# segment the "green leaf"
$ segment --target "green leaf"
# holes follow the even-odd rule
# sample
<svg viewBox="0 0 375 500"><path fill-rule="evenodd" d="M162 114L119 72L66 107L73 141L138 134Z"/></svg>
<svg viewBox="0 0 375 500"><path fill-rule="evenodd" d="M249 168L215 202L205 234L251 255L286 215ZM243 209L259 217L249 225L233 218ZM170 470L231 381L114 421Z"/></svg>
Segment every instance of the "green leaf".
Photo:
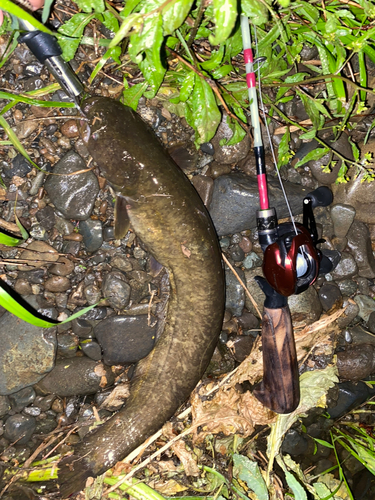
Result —
<svg viewBox="0 0 375 500"><path fill-rule="evenodd" d="M316 438L313 438L316 442L328 448L334 449L334 446L330 443L324 440Z"/></svg>
<svg viewBox="0 0 375 500"><path fill-rule="evenodd" d="M113 13L106 10L102 15L103 17L103 21L102 21L106 28L115 33L119 30L119 23L117 19Z"/></svg>
<svg viewBox="0 0 375 500"><path fill-rule="evenodd" d="M335 14L329 13L331 12L326 11L327 20L325 24L325 29L326 33L335 33L338 27L339 23L339 22Z"/></svg>
<svg viewBox="0 0 375 500"><path fill-rule="evenodd" d="M121 62L119 58L121 54L121 47L115 47L111 49L108 49L96 65L91 75L90 76L89 81L90 85L94 79L100 70L101 70L108 60L108 59L112 58L116 63L120 65L122 63Z"/></svg>
<svg viewBox="0 0 375 500"><path fill-rule="evenodd" d="M44 25L47 21L49 17L53 0L45 0L43 8L42 18L42 22Z"/></svg>
<svg viewBox="0 0 375 500"><path fill-rule="evenodd" d="M327 154L331 150L328 148L316 148L305 155L305 157L300 160L295 164L295 168L297 168L307 163L308 161L313 160L317 161Z"/></svg>
<svg viewBox="0 0 375 500"><path fill-rule="evenodd" d="M256 461L251 461L248 457L236 454L234 454L232 458L233 458L233 475L238 478L242 481L246 482L247 486L256 494L257 500L269 500L268 490L261 473L258 465Z"/></svg>
<svg viewBox="0 0 375 500"><path fill-rule="evenodd" d="M233 33L233 35L228 38L225 43L225 56L224 61L231 63L231 59L237 55L242 51L243 47L240 25L238 25Z"/></svg>
<svg viewBox="0 0 375 500"><path fill-rule="evenodd" d="M109 48L115 47L117 45L126 37L131 29L134 28L137 30L141 27L142 18L141 14L135 13L127 17L122 24L109 45Z"/></svg>
<svg viewBox="0 0 375 500"><path fill-rule="evenodd" d="M187 100L190 96L194 88L195 82L195 72L191 71L186 77L182 86L180 90L180 100L183 102L187 101Z"/></svg>
<svg viewBox="0 0 375 500"><path fill-rule="evenodd" d="M22 242L23 240L8 235L4 233L0 232L0 244L1 244L12 247L16 246Z"/></svg>
<svg viewBox="0 0 375 500"><path fill-rule="evenodd" d="M318 109L316 105L315 107L315 102L309 97L301 92L297 91L297 93L301 99L308 115L312 122L313 126L316 130L319 130L320 126L320 114Z"/></svg>
<svg viewBox="0 0 375 500"><path fill-rule="evenodd" d="M289 143L290 141L290 134L289 129L288 127L285 133L284 133L279 145L278 152L278 158L277 165L279 169L283 166L288 164L292 156L290 153Z"/></svg>
<svg viewBox="0 0 375 500"><path fill-rule="evenodd" d="M84 14L80 13L74 15L65 23L58 29L58 32L68 37L78 38L82 35L84 30L87 25L95 16L94 14Z"/></svg>
<svg viewBox="0 0 375 500"><path fill-rule="evenodd" d="M246 133L245 131L237 121L228 116L227 119L227 123L230 129L232 130L233 134L231 138L227 141L226 142L224 138L225 144L223 145L230 146L238 143L245 137Z"/></svg>
<svg viewBox="0 0 375 500"><path fill-rule="evenodd" d="M294 476L293 474L288 471L283 461L279 455L276 460L279 465L283 469L288 486L290 487L294 495L295 499L296 500L307 500L307 495L305 490L302 486Z"/></svg>
<svg viewBox="0 0 375 500"><path fill-rule="evenodd" d="M0 0L0 8L5 11L13 15L18 18L22 19L29 22L35 29L53 35L53 32L52 32L35 18L34 16L25 11L20 7L11 1L9 0Z"/></svg>
<svg viewBox="0 0 375 500"><path fill-rule="evenodd" d="M203 78L196 76L194 90L187 102L189 112L185 114L188 122L196 131L198 135L196 139L197 144L201 144L210 141L214 135L221 119L221 115L217 105L214 93L206 81Z"/></svg>
<svg viewBox="0 0 375 500"><path fill-rule="evenodd" d="M267 7L262 3L257 0L241 0L241 7L244 14L251 19L251 21L254 25L259 26L266 23L268 21L269 13Z"/></svg>
<svg viewBox="0 0 375 500"><path fill-rule="evenodd" d="M162 18L160 13L156 12L145 19L142 28L139 33L134 34L130 37L129 52L130 57L135 63L139 64L142 59L142 54L147 48L155 52L155 43L157 46L156 50L160 53L160 49L163 38ZM121 32L122 26L117 34L117 35ZM113 41L115 40L116 36Z"/></svg>
<svg viewBox="0 0 375 500"><path fill-rule="evenodd" d="M311 22L312 24L316 24L320 17L320 15L318 9L311 4L305 1L298 1L298 6L299 6L296 10L297 14Z"/></svg>
<svg viewBox="0 0 375 500"><path fill-rule="evenodd" d="M101 13L105 11L104 1L102 0L75 0L76 5L77 4L79 8L85 12L91 13L93 11L97 13Z"/></svg>
<svg viewBox="0 0 375 500"><path fill-rule="evenodd" d="M125 4L124 9L120 12L120 16L124 19L126 20L130 13L132 13L135 8L139 5L140 1L141 0L127 0Z"/></svg>
<svg viewBox="0 0 375 500"><path fill-rule="evenodd" d="M143 82L135 85L123 91L123 103L128 106L130 106L136 112L137 108L139 100L142 96L147 87L147 82Z"/></svg>
<svg viewBox="0 0 375 500"><path fill-rule="evenodd" d="M213 0L215 30L215 36L210 35L209 40L212 45L217 45L225 41L231 33L234 27L236 21L237 15L237 0Z"/></svg>
<svg viewBox="0 0 375 500"><path fill-rule="evenodd" d="M163 27L164 35L172 34L175 30L181 26L188 14L192 6L194 0L180 0L178 1L174 1L167 3L162 12L163 23Z"/></svg>
<svg viewBox="0 0 375 500"><path fill-rule="evenodd" d="M223 58L224 52L224 45L221 45L218 51L214 50L211 54L211 58L199 64L204 70L210 71L217 68L220 64Z"/></svg>
<svg viewBox="0 0 375 500"><path fill-rule="evenodd" d="M58 36L58 40L61 50L62 48L62 56L65 61L69 61L74 58L74 56L80 44L80 39L78 38L72 38L61 35Z"/></svg>
<svg viewBox="0 0 375 500"><path fill-rule="evenodd" d="M302 140L309 141L315 138L317 131L315 128L307 132L300 135L299 138Z"/></svg>

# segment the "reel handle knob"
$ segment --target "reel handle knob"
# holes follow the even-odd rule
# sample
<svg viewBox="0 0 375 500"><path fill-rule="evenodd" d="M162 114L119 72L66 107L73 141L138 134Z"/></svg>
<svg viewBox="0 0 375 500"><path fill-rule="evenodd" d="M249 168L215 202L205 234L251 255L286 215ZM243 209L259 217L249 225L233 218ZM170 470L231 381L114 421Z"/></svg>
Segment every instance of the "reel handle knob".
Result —
<svg viewBox="0 0 375 500"><path fill-rule="evenodd" d="M304 200L309 199L311 200L312 206L313 209L319 206L328 206L332 203L333 199L333 195L331 190L326 186L321 186L316 189L308 194L304 199Z"/></svg>

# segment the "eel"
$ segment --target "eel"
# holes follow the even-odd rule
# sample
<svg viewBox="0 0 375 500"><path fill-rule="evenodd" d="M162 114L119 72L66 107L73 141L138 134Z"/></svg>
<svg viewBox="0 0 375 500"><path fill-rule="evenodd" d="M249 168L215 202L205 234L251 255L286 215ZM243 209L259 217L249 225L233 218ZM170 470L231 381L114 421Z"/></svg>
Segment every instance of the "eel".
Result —
<svg viewBox="0 0 375 500"><path fill-rule="evenodd" d="M74 449L73 455L63 458L59 464L58 478L63 498L84 488L87 477L95 477L112 467L162 427L174 414L180 405L186 401L201 378L213 354L222 326L225 297L225 286L221 254L216 233L209 215L201 199L188 179L165 151L152 131L133 110L110 98L94 97L85 100L82 106L89 124L80 123L81 134L90 154L117 195L115 224L124 224L128 216L132 227L152 256L168 270L170 282L170 294L163 330L150 354L137 364L131 383L130 395L124 407L101 426L87 435Z"/></svg>

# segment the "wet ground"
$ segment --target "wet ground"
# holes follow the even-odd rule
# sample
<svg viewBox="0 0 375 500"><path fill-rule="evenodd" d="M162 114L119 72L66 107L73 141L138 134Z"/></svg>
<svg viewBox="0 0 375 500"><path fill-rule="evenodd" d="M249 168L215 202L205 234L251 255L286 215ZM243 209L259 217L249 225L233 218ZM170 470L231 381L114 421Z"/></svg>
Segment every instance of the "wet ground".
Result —
<svg viewBox="0 0 375 500"><path fill-rule="evenodd" d="M168 292L167 276L163 270L156 269L145 247L132 230L121 241L114 238L114 193L96 166L89 162L89 154L78 132L75 109L41 108L20 103L4 115L32 159L42 170L37 170L11 146L1 146L0 227L16 235L15 213L31 237L18 247L0 246L3 281L40 313L55 320L65 319L81 308L102 301L96 308L70 323L45 330L22 322L3 309L0 321L0 439L1 461L7 466L65 452L87 433L93 418L104 419L122 406L127 396L132 367L153 349L159 313ZM303 196L321 185L331 186L334 194L333 205L315 210L319 234L326 241L321 248L341 251L341 260L334 271L319 278L307 291L289 300L294 327L301 329L345 307L328 337L312 346L301 366L301 372L327 368L336 352L340 381L329 393L329 420L322 416L323 409L316 409L304 421L304 433L299 422L287 434L283 447L305 469L315 466L314 475L335 465L331 449L319 444L315 454L313 438L328 439L332 424L343 421L367 426L372 433L374 421L371 412L346 415L373 395L372 389L362 381L375 372L375 261L373 251L375 240L375 191L372 185L357 180L338 186L334 184L337 172L322 173L323 159L295 169L290 165L281 169L293 213L301 220ZM264 297L253 277L262 274L262 255L255 227L255 215L258 205L255 165L249 138L237 146L221 147L219 142L229 132L223 124L214 140L195 151L193 130L157 101L141 99L138 111L194 185L210 212L225 256L247 286L262 312ZM256 309L231 270L226 266L226 311L219 343L206 374L209 380L218 380L237 366L251 353L260 331L260 323ZM51 80L45 68L21 44L1 71L1 89L19 93L42 88ZM350 460L341 449L341 459L346 459L345 470L356 500L372 499L375 493L372 475L357 461ZM268 156L271 204L276 207L280 220L289 216ZM112 75L99 77L90 91L96 95L119 97L118 85ZM89 54L78 51L76 66L83 82L90 73ZM343 133L334 147L349 159L352 155L347 134ZM226 449L219 434L215 439L215 462L224 465ZM315 145L302 144L295 135L295 153L301 156ZM53 436L65 437L73 429L77 429L55 450L56 442L48 443ZM359 124L356 131L358 142L366 133L366 124ZM58 91L45 99L64 101L66 95ZM365 150L375 149L372 139ZM273 135L276 147L281 136ZM6 39L1 38L0 45L5 47ZM290 113L297 113L298 102ZM44 443L39 454L32 455Z"/></svg>

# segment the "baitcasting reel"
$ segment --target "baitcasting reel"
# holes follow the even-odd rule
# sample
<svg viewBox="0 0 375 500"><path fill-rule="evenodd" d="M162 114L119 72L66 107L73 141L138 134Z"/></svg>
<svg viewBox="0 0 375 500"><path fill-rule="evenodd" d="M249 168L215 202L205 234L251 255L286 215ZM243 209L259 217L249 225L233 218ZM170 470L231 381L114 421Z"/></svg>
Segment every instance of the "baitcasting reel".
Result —
<svg viewBox="0 0 375 500"><path fill-rule="evenodd" d="M283 223L279 225L277 219L275 208L258 211L257 217L259 241L264 252L263 271L265 278L275 291L286 297L303 292L314 282L319 274L327 274L336 266L341 255L336 251L321 251L317 249L316 245L325 241L318 238L313 209L318 206L329 206L333 200L333 195L329 188L324 186L318 188L306 196L303 201L303 224Z"/></svg>

